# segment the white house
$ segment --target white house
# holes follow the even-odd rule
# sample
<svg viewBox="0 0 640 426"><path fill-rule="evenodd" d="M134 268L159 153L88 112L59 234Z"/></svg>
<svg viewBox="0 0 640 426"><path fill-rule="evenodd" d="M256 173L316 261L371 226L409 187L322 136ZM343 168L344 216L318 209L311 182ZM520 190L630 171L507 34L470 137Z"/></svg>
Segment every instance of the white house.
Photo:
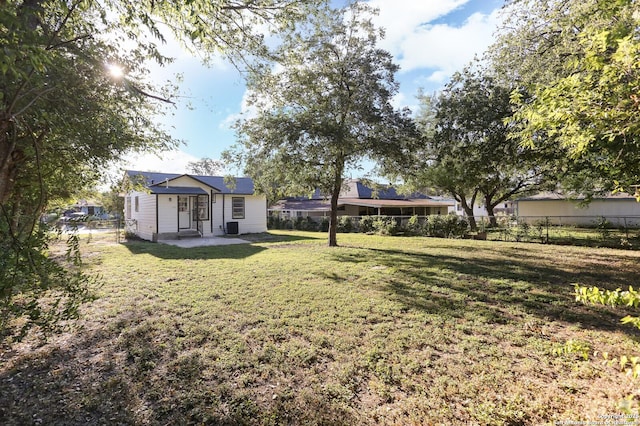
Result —
<svg viewBox="0 0 640 426"><path fill-rule="evenodd" d="M638 226L640 222L640 205L634 196L626 193L609 194L593 198L591 202L586 205L584 197L580 196L569 198L559 193L546 192L516 200L517 215L528 222L533 223L537 220L545 219L554 224L587 225L593 225L602 218L617 226Z"/></svg>
<svg viewBox="0 0 640 426"><path fill-rule="evenodd" d="M234 178L233 182L225 183L225 177L148 172L127 170L125 174L126 188L124 210L126 231L146 240L153 241L191 236L213 237L229 234L239 234L267 232L266 216L267 205L265 196L255 194L253 182L250 178Z"/></svg>

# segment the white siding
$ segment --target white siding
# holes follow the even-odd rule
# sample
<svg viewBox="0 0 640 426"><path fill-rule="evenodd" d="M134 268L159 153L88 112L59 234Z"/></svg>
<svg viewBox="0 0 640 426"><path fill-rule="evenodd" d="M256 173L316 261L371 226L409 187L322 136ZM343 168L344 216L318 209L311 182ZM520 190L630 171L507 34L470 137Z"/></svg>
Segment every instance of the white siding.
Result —
<svg viewBox="0 0 640 426"><path fill-rule="evenodd" d="M159 221L159 233L173 233L178 232L178 225L177 202L178 194L163 194L158 196L160 200ZM169 181L169 187L195 187L203 189L209 196L209 220L203 221L201 226L202 234L205 237L223 233L221 229L219 233L215 232L217 228L216 223L222 223L216 221L214 211L218 204L212 203L211 192L212 188L186 176ZM214 218L214 233L211 232L211 219ZM163 182L160 186L166 186ZM167 200L171 198L171 203ZM218 193L217 197L221 197ZM186 197L187 195L181 195Z"/></svg>
<svg viewBox="0 0 640 426"><path fill-rule="evenodd" d="M132 231L139 237L146 240L153 240L153 236L156 232L156 197L154 194L150 194L143 192L132 192L128 194L131 201L131 220L135 221L135 225L131 225L128 229ZM138 199L138 212L136 209L136 196Z"/></svg>
<svg viewBox="0 0 640 426"><path fill-rule="evenodd" d="M177 213L177 200L178 196L176 195L158 194L158 201L159 206L158 213L158 224L159 222L158 231L160 233L167 233L178 232Z"/></svg>
<svg viewBox="0 0 640 426"><path fill-rule="evenodd" d="M189 177L181 177L169 182L169 187L197 187L203 189L209 196L209 220L202 222L203 236L221 235L225 234L227 222L238 222L239 234L267 232L266 207L266 198L262 196L235 194L215 194L215 203L211 188ZM178 194L149 194L142 192L132 192L126 195L131 198L131 218L127 230L135 233L141 238L152 241L157 234L168 234L178 232ZM242 197L245 201L245 215L243 219L232 219L232 197ZM135 211L135 196L138 196L138 212ZM156 210L156 199L158 203L158 210ZM125 213L128 208L125 204Z"/></svg>
<svg viewBox="0 0 640 426"><path fill-rule="evenodd" d="M542 218L549 217L553 223L576 224L591 224L599 217L604 217L610 219L621 217L627 217L640 216L640 204L633 199L626 200L594 200L587 206L583 208L576 202L564 200L519 200L517 203L517 212L520 217L527 217Z"/></svg>
<svg viewBox="0 0 640 426"><path fill-rule="evenodd" d="M211 202L211 218L213 221L213 235L224 235L224 231L223 226L227 226L223 224L223 194L215 194L215 201L212 197ZM225 220L229 220L230 215L225 217ZM225 202L227 202L226 198L227 196L225 194ZM229 198L229 204L231 201Z"/></svg>
<svg viewBox="0 0 640 426"><path fill-rule="evenodd" d="M266 200L265 196L246 195L224 194L224 226L226 230L226 222L238 222L238 228L239 234L267 232L267 226L266 220L267 210ZM245 215L244 219L232 219L232 197L243 197L245 200ZM217 203L213 206L219 206L220 210L222 207L222 196L218 195ZM215 220L214 224L222 225L222 213ZM214 231L218 235L224 234L219 227L215 227Z"/></svg>

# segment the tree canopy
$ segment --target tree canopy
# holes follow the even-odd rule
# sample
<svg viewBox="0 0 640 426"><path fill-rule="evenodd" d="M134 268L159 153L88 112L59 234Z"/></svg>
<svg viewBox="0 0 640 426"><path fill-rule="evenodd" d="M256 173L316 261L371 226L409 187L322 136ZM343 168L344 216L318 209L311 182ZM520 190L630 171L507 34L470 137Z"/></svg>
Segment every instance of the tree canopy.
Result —
<svg viewBox="0 0 640 426"><path fill-rule="evenodd" d="M197 175L216 175L221 173L224 169L224 165L222 161L205 157L200 160L191 162L188 163L188 167L191 172Z"/></svg>
<svg viewBox="0 0 640 426"><path fill-rule="evenodd" d="M619 186L625 188L638 184L640 173L640 126L637 119L640 103L640 11L636 2L631 0L571 0L560 2L550 2L542 0L522 0L513 4L509 21L492 50L492 60L507 77L517 82L519 86L512 99L518 108L514 116L514 136L530 146L555 145L566 150L569 157L583 164L580 170L587 168L600 179L599 186L604 189ZM574 178L573 185L581 181Z"/></svg>
<svg viewBox="0 0 640 426"><path fill-rule="evenodd" d="M509 127L506 121L513 114L510 99L511 88L503 85L492 75L490 70L482 67L468 67L463 72L455 74L438 95L421 97L421 106L417 120L425 142L422 149L415 151L411 168L400 168L399 173L412 187L432 187L439 191L448 193L458 201L469 218L472 229L476 228L473 212L474 203L481 197L489 215L493 218L493 209L500 203L514 196L539 189L549 181L553 174L546 157L551 157L541 150L523 147L515 140L508 138Z"/></svg>
<svg viewBox="0 0 640 426"><path fill-rule="evenodd" d="M389 53L376 46L381 33L371 24L371 10L362 4L355 4L343 10L330 10L309 20L308 24L299 26L295 30L284 34L282 44L275 54L278 59L277 64L264 64L249 78L249 88L252 93L249 104L258 112L237 124L241 141L227 156L244 165L247 174L253 178L258 188L273 198L284 195L313 193L317 189L331 198L331 218L329 232L329 245L336 245L337 204L346 170L357 169L364 158L380 162L399 161L416 139L415 128L408 111L397 111L390 103L399 86L393 76L398 69Z"/></svg>
<svg viewBox="0 0 640 426"><path fill-rule="evenodd" d="M163 64L171 60L162 54L160 45L164 40L164 32L170 32L206 60L221 52L236 61L246 55L262 54L265 32L280 30L307 16L310 8L324 2L317 0L196 0L185 2L71 0L11 0L0 2L0 165L0 298L3 320L24 313L12 302L14 294L31 292L65 282L64 271L46 256L47 234L40 232L38 218L48 200L56 197L67 198L75 191L91 185L101 168L128 151L162 150L178 143L157 124L156 117L169 115L177 89L171 81L164 85L150 83L148 61ZM108 75L108 66L121 68L125 74L119 78ZM72 286L67 286L66 296L83 293ZM25 307L38 305L37 297ZM84 279L79 277L74 283L80 285ZM33 314L45 316L32 309Z"/></svg>

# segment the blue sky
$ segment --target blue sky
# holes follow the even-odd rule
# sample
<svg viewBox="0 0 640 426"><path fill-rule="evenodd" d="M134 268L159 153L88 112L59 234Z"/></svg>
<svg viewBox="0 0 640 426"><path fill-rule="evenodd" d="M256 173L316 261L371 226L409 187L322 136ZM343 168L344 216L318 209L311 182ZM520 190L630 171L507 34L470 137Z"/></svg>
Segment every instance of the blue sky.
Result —
<svg viewBox="0 0 640 426"><path fill-rule="evenodd" d="M401 69L395 78L400 84L400 92L394 100L397 107L408 107L415 111L417 104L416 96L420 87L427 93L438 91L455 71L461 70L475 55L480 55L493 40L493 34L497 27L503 0L368 0L381 11L376 18L376 24L386 29L386 38L379 44L394 56ZM188 162L205 157L218 158L223 151L235 143L236 136L230 125L243 110L243 100L246 90L241 74L221 58L208 68L203 66L198 59L181 50L175 43L169 43L166 47L170 56L177 58L169 67L152 69L152 76L159 81L171 80L176 73L182 74L181 90L185 97L179 99L174 116L167 116L159 119L174 137L185 142L178 150L157 155L147 154L130 155L119 167L139 170L184 173Z"/></svg>

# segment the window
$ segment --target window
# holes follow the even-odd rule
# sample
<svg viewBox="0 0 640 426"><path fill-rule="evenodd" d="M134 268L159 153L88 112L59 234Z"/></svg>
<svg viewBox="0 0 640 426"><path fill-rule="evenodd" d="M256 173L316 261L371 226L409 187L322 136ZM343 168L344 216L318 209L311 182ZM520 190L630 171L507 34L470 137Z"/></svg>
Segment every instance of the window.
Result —
<svg viewBox="0 0 640 426"><path fill-rule="evenodd" d="M232 218L235 219L244 219L245 217L245 201L244 197L233 197L232 200Z"/></svg>
<svg viewBox="0 0 640 426"><path fill-rule="evenodd" d="M209 205L207 196L197 196L197 202L198 220L203 221L209 220L209 210L208 205Z"/></svg>
<svg viewBox="0 0 640 426"><path fill-rule="evenodd" d="M131 197L129 196L127 197L126 198L126 213L125 215L126 219L131 219Z"/></svg>
<svg viewBox="0 0 640 426"><path fill-rule="evenodd" d="M188 198L186 197L178 197L178 211L181 212L188 212Z"/></svg>
<svg viewBox="0 0 640 426"><path fill-rule="evenodd" d="M135 212L139 212L139 198L137 195L135 198Z"/></svg>

